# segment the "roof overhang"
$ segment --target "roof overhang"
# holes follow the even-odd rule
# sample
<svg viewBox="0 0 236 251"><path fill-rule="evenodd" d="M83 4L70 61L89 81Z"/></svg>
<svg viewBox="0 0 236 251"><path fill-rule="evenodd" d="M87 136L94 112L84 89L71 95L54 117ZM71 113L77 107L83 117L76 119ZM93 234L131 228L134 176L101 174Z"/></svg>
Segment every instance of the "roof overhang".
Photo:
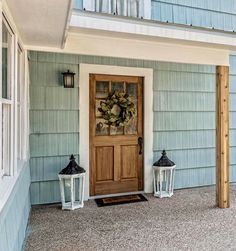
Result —
<svg viewBox="0 0 236 251"><path fill-rule="evenodd" d="M70 15L72 7L72 0L7 0L7 5L21 35L23 41L26 46L34 46L62 48L64 46L65 38L67 34L67 30L69 25Z"/></svg>
<svg viewBox="0 0 236 251"><path fill-rule="evenodd" d="M229 65L229 50L225 49L214 48L181 44L176 42L151 41L135 37L135 36L129 38L122 36L123 34L119 37L112 33L94 34L94 30L90 31L86 30L81 30L73 33L69 31L67 42L66 41L64 52L75 54L97 56L119 58L135 59L146 60L161 61L181 63L194 64L223 65Z"/></svg>
<svg viewBox="0 0 236 251"><path fill-rule="evenodd" d="M104 32L116 32L123 37L127 35L143 36L148 40L154 40L165 41L166 39L171 40L175 40L181 43L185 44L198 45L231 50L236 50L236 33L232 32L226 32L218 30L214 30L207 28L201 28L199 27L195 28L191 26L171 24L172 23L166 23L149 20L130 18L118 16L113 16L106 14L76 10L73 10L71 18L70 27L70 31L75 32L82 29L92 29L94 33L95 31Z"/></svg>

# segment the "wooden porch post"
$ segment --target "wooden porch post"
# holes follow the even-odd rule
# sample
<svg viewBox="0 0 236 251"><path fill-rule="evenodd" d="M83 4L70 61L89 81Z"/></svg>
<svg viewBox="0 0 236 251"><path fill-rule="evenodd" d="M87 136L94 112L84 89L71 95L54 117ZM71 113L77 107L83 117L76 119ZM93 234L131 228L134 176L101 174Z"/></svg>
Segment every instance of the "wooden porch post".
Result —
<svg viewBox="0 0 236 251"><path fill-rule="evenodd" d="M216 69L217 77L216 75L217 80L216 87L216 200L218 208L227 208L230 206L229 195L230 194L229 187L229 66L217 66Z"/></svg>

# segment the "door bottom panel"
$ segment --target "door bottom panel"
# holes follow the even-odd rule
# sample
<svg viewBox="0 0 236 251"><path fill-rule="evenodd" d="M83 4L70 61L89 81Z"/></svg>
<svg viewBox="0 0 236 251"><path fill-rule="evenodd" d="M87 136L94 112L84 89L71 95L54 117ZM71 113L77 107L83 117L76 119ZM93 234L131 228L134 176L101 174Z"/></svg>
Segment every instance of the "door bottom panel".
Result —
<svg viewBox="0 0 236 251"><path fill-rule="evenodd" d="M97 182L95 188L95 195L100 195L109 194L120 193L129 192L138 191L138 179L134 180L127 181L129 180L121 181L113 182L115 181L110 182L103 183L105 182Z"/></svg>

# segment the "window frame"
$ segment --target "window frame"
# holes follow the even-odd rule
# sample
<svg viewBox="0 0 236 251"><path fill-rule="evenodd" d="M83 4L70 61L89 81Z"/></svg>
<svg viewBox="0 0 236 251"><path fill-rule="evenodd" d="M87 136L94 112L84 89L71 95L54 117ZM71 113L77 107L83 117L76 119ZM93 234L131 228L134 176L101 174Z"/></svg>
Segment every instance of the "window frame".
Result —
<svg viewBox="0 0 236 251"><path fill-rule="evenodd" d="M9 91L9 98L2 98L2 89L3 81L1 79L0 89L0 158L0 185L4 178L5 177L14 177L18 175L19 171L24 165L27 159L27 153L28 121L28 79L26 78L28 70L27 65L27 54L21 42L16 33L13 29L5 14L2 12L2 18L1 27L3 23L6 27L12 38L11 40L10 57L10 70L9 79L7 79ZM3 115L3 105L5 104L10 105L10 124L9 157L9 166L4 166L3 159L3 125L4 121L2 121ZM1 66L0 74L0 78L2 79L2 68ZM18 100L18 93L19 91L20 100ZM0 38L2 42L2 31ZM20 111L18 111L19 105L20 107ZM2 59L2 53L1 56L1 61ZM20 119L20 122L17 120Z"/></svg>
<svg viewBox="0 0 236 251"><path fill-rule="evenodd" d="M24 134L22 134L22 159L19 164L17 160L16 149L15 145L17 144L17 134L16 105L16 101L15 97L16 96L12 97L13 109L13 113L12 117L14 121L12 123L13 130L12 135L12 139L14 139L14 145L13 150L11 150L12 157L11 176L7 176L2 173L0 175L0 213L1 213L13 190L18 179L23 171L29 168L28 164L29 156L29 150L28 152L29 144L29 70L27 50L24 46L24 44L20 37L16 24L10 13L7 5L5 1L0 5L1 16L2 18L0 24L0 43L2 43L2 24L3 20L7 23L7 27L9 27L14 36L13 40L14 46L12 57L13 57L12 64L12 72L13 76L12 83L12 92L16 93L17 77L17 43L20 44L23 51L23 75L22 84L24 87L24 93L22 94L23 106L23 115L22 120L24 120L24 125L22 130ZM2 100L2 67L0 67L0 132L0 171L2 167L1 161L2 157L1 155L2 149ZM2 50L0 50L0 60L2 60Z"/></svg>
<svg viewBox="0 0 236 251"><path fill-rule="evenodd" d="M13 129L14 123L14 87L15 81L14 77L15 61L15 40L16 38L14 33L11 27L4 14L2 14L2 21L1 25L4 24L7 29L7 30L11 36L11 46L9 49L10 60L9 65L10 69L9 74L7 81L7 86L10 90L9 94L9 98L3 98L2 95L2 67L1 70L1 78L0 99L0 130L1 134L0 149L0 176L12 176L14 173L14 148L13 150L14 143L14 133ZM3 107L4 103L6 105L10 105L10 136L9 145L10 143L9 152L10 150L9 166L4 166L3 159L3 134L2 136L3 128L3 124L4 122L2 121L3 115ZM2 36L1 39L2 41ZM2 56L1 59L2 61Z"/></svg>

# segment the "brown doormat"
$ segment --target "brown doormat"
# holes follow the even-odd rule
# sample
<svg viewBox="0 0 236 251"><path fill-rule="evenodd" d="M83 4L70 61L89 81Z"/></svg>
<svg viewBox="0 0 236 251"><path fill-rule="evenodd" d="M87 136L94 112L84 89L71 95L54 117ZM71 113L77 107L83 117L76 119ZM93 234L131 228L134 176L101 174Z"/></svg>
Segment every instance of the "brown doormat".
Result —
<svg viewBox="0 0 236 251"><path fill-rule="evenodd" d="M129 195L114 197L109 197L105 198L95 199L95 201L98 207L110 206L122 204L134 203L138 202L149 201L141 194L137 194L133 195Z"/></svg>

